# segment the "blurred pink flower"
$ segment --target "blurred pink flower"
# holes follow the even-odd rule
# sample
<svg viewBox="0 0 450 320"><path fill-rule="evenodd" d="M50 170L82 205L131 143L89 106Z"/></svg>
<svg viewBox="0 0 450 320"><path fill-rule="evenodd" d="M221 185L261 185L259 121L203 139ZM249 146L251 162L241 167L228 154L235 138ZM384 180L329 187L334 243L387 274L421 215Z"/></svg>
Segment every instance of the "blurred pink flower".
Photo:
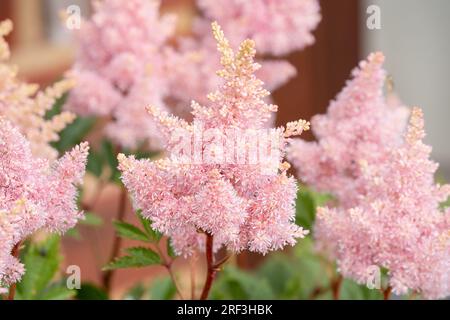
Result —
<svg viewBox="0 0 450 320"><path fill-rule="evenodd" d="M315 230L319 246L333 253L338 263L339 270L344 276L352 278L361 283L368 283L368 270L374 265L388 270L389 284L397 294L405 294L410 289L418 292L429 299L442 298L450 295L450 209L442 210L438 207L450 194L450 185L441 186L434 183L434 174L438 165L429 159L431 148L421 142L424 136L422 111L414 107L404 142L400 146L388 148L378 162L365 161L361 159L357 165L361 168L360 182L365 186L365 192L355 207L319 208Z"/></svg>
<svg viewBox="0 0 450 320"><path fill-rule="evenodd" d="M215 20L223 26L225 32L230 35L230 41L232 45L237 45L242 41L247 38L253 39L256 43L256 47L259 53L270 54L277 56L285 55L293 51L300 50L314 42L314 38L312 32L321 20L319 2L316 0L255 0L251 1L243 0L196 0L199 6L211 20Z"/></svg>
<svg viewBox="0 0 450 320"><path fill-rule="evenodd" d="M173 34L175 23L174 17L169 15L161 16L159 12L159 1L135 0L126 1L116 0L95 2L94 13L89 21L83 21L82 26L77 35L80 48L78 57L74 66L69 74L77 81L76 87L71 91L67 105L68 109L84 116L90 115L105 116L111 118L111 124L105 132L119 144L125 147L135 146L148 140L153 141L158 138L154 134L156 130L141 130L145 122L148 129L152 124L150 117L145 112L145 106L163 102L167 95L166 64L168 64L165 51L171 47L169 39Z"/></svg>
<svg viewBox="0 0 450 320"><path fill-rule="evenodd" d="M5 118L16 126L25 137L30 141L33 154L40 157L44 157L50 160L55 160L59 153L49 144L59 139L58 133L74 120L75 115L69 112L63 112L54 116L50 119L46 119L45 115L53 106L56 100L60 97L73 86L73 82L69 80L62 80L47 88L43 91L39 91L37 85L27 83L20 80L17 75L18 71L16 67L11 65L8 60L10 57L9 47L4 38L12 29L12 23L8 19L0 23L0 116Z"/></svg>
<svg viewBox="0 0 450 320"><path fill-rule="evenodd" d="M150 127L154 125L143 109L148 105L158 105L180 116L189 118L189 102L193 99L206 104L206 94L223 83L213 73L220 67L214 41L209 33L209 19L198 19L193 37L174 36L175 21L173 16L166 15L162 16L159 12L159 1L151 0L136 0L126 1L113 0L96 3L92 19L84 22L78 36L80 46L79 55L70 74L77 80L77 85L70 95L67 108L81 115L107 116L112 122L105 133L123 147L132 147L148 141L152 149L160 145L158 131ZM258 21L261 29L255 29L248 22L249 6L235 1L217 4L222 8L245 7L244 17L227 17L226 26L239 25L245 20L250 32L241 32L241 28L230 28L229 33L236 45L246 37L258 38L266 52L284 54L302 48L313 41L310 31L314 29L320 19L318 4L316 0L302 1L297 3L289 1L285 5L272 1L257 1ZM268 89L273 90L281 86L296 74L296 70L288 61L261 60L263 67L257 75L265 82ZM203 2L202 6L211 18L211 3ZM264 16L272 9L275 16L263 23ZM293 38L288 42L282 38L286 31ZM130 110L141 117L133 117L126 113ZM151 82L151 91L148 95L150 85L142 82ZM138 98L141 106L136 105Z"/></svg>
<svg viewBox="0 0 450 320"><path fill-rule="evenodd" d="M149 111L160 125L170 157L153 162L119 155L119 168L122 172L122 179L133 198L135 209L142 209L143 215L151 220L153 227L171 238L177 254L189 255L195 247L202 247L202 239L197 232L205 232L213 235L216 249L224 246L233 251L249 250L265 254L270 250L276 250L295 243L297 238L302 238L307 232L294 223L297 186L294 178L286 174L288 164L283 162L285 145L290 136L299 134L309 126L305 121L290 122L286 128L265 129L265 123L278 108L263 101L270 93L262 88L262 82L255 77L254 73L260 66L254 62L255 50L253 41L247 40L242 43L238 51L234 53L219 26L213 23L213 30L222 58L223 69L217 73L224 81L217 91L208 95L209 103L205 106L192 102L194 122L189 123L151 106ZM264 129L279 150L277 157L270 158L270 163L237 163L234 152L231 161L208 162L204 157L199 163L188 161L177 153L178 142L176 132L193 133L199 127L218 133L210 140L203 138L198 149L215 153L217 146L213 140L223 137L226 142L234 141L232 134L227 129L251 129L260 134ZM245 151L254 144L255 140L246 141L241 147ZM270 174L264 172L268 165L276 169Z"/></svg>
<svg viewBox="0 0 450 320"><path fill-rule="evenodd" d="M88 150L88 145L84 143L76 147L61 158L51 163L47 159L35 157L31 151L31 145L18 129L5 120L0 118L0 263L0 286L7 286L19 280L24 271L23 265L15 258L11 254L13 247L43 227L52 232L62 233L74 226L83 215L77 209L76 203L77 185L81 183L84 173Z"/></svg>
<svg viewBox="0 0 450 320"><path fill-rule="evenodd" d="M288 158L298 170L299 175L304 182L322 192L330 193L337 198L340 206L347 207L353 206L367 191L359 178L362 173L358 162L365 160L374 163L379 158L384 156L384 151L389 147L398 145L401 141L402 133L405 129L409 112L407 108L396 101L386 100L383 93L383 88L386 78L386 74L382 67L384 60L383 54L378 52L372 54L352 72L353 79L347 82L345 87L328 107L327 114L314 116L311 121L313 132L317 138L317 142L308 142L301 140L294 140L289 149Z"/></svg>

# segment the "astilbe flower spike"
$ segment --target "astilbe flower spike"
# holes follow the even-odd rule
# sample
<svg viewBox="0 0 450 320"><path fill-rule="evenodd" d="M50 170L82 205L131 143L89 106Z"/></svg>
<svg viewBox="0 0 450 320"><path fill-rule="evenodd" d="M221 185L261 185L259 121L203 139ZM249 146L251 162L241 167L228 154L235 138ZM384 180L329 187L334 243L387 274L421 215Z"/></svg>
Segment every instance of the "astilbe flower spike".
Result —
<svg viewBox="0 0 450 320"><path fill-rule="evenodd" d="M255 43L246 39L235 54L217 23L213 23L213 30L223 67L218 73L223 80L223 85L215 92L210 94L208 106L192 103L194 121L190 123L170 115L154 107L148 108L149 112L159 124L167 142L167 147L170 157L153 162L149 160L137 160L132 156L119 155L119 168L122 172L122 180L132 196L135 208L141 209L144 216L151 219L153 227L171 238L174 248L178 254L188 255L197 247L203 247L204 237L199 237L199 231L214 237L215 249L224 246L235 252L247 250L263 253L294 244L297 238L302 238L307 232L294 223L297 187L295 179L285 173L289 165L283 161L285 145L291 135L298 135L310 125L305 121L292 122L287 128L265 129L265 124L277 107L266 103L264 99L270 93L262 88L262 82L253 75L260 66L254 62ZM248 138L239 147L235 144L236 132L247 128L260 136L264 131L279 153L267 160L253 163L247 161L239 162L235 151L250 149L257 141ZM187 147L198 144L198 150L217 156L222 154L224 144L229 146L228 150L234 150L227 160L213 161L203 153L197 160L190 151L180 153L177 132L188 136L201 128L204 135L198 143L195 136L188 139ZM276 168L271 173L267 172L268 167ZM206 132L214 132L214 135L206 137ZM245 155L243 160L248 160L249 156ZM262 147L264 151L270 149Z"/></svg>
<svg viewBox="0 0 450 320"><path fill-rule="evenodd" d="M53 117L49 120L45 119L45 113L53 107L54 102L73 86L73 80L63 80L58 82L44 91L39 91L37 86L20 81L17 77L17 69L6 63L10 56L9 48L4 38L12 29L12 24L8 19L0 24L0 116L4 117L14 124L26 137L31 143L31 147L34 154L38 156L45 157L52 160L56 159L58 153L49 144L59 139L58 133L74 120L75 115L69 112L63 112Z"/></svg>
<svg viewBox="0 0 450 320"><path fill-rule="evenodd" d="M62 233L73 227L83 214L77 210L75 199L77 191L77 185L81 183L87 158L88 148L87 143L83 143L76 147L61 158L52 162L45 158L40 158L33 155L30 142L21 134L19 130L8 121L0 117L0 288L5 288L18 281L24 272L24 267L12 253L12 248L41 228L53 232Z"/></svg>
<svg viewBox="0 0 450 320"><path fill-rule="evenodd" d="M422 142L424 135L422 110L414 107L404 142L397 148L389 148L379 162L360 161L361 175L361 183L366 186L364 196L358 204L351 208L319 208L315 230L318 241L332 250L338 263L339 270L344 276L352 278L361 283L367 283L373 275L370 270L374 266L388 269L389 284L397 294L405 294L409 289L421 293L426 299L444 298L450 294L450 209L442 210L438 207L450 194L450 185L439 186L434 183L434 174L438 165L429 159L431 148Z"/></svg>
<svg viewBox="0 0 450 320"><path fill-rule="evenodd" d="M77 80L77 86L70 93L67 108L83 116L94 115L113 119L106 128L106 134L123 147L134 148L147 140L154 149L160 146L158 134L149 120L142 105L157 104L164 106L163 102L168 93L167 72L168 58L166 52L170 46L170 39L175 27L175 18L170 15L160 15L159 10L160 2L153 0L113 0L94 3L94 13L90 19L82 22L81 28L76 34L80 48L76 62L68 74Z"/></svg>
<svg viewBox="0 0 450 320"><path fill-rule="evenodd" d="M209 28L211 15L210 4L205 3L201 5L207 15L196 22L192 36L182 36L174 34L175 20L173 15L160 15L159 0L112 0L95 3L94 13L88 21L83 21L81 28L77 34L80 48L76 62L69 74L77 80L77 86L71 92L67 106L71 110L82 116L90 115L103 116L111 120L106 127L106 135L124 148L136 148L140 146L147 146L152 149L161 149L161 136L149 118L145 116L145 110L141 105L155 105L189 119L189 102L193 99L201 103L207 103L206 95L221 84L221 79L215 76L215 71L220 67L214 40L210 35ZM231 28L228 32L236 46L245 38L254 36L260 39L275 39L272 35L277 34L276 41L270 44L270 48L283 48L283 55L302 48L313 41L310 31L314 29L320 19L318 0L302 0L299 4L291 3L282 7L271 1L258 1L258 12L262 13L260 22L272 7L279 7L277 19L268 19L261 30L255 30L249 22L244 29L250 31L243 33L240 28ZM259 59L264 67L257 74L265 83L268 90L274 90L281 86L296 74L295 68L286 60ZM285 30L295 31L296 36L287 43L280 40ZM236 16L239 25L248 20L248 6L246 6L245 19ZM224 24L233 25L233 17L228 16ZM288 24L279 24L282 17L287 18ZM219 2L218 6L228 8L230 4ZM239 4L232 2L233 7Z"/></svg>
<svg viewBox="0 0 450 320"><path fill-rule="evenodd" d="M287 54L293 51L300 50L314 42L314 38L312 32L321 20L319 3L315 0L255 0L251 1L241 0L197 0L199 6L210 19L218 21L223 27L225 32L230 35L232 44L237 44L244 39L249 38L253 39L256 43L257 50L261 53L266 53L278 56Z"/></svg>
<svg viewBox="0 0 450 320"><path fill-rule="evenodd" d="M280 57L302 49L315 41L311 33L316 27L320 20L320 7L317 0L276 1L268 0L243 1L239 0L225 1L197 0L198 7L203 11L203 16L195 20L193 30L193 36L180 39L178 51L170 54L170 60L173 67L169 75L170 84L175 88L173 97L182 104L193 99L201 103L207 103L206 94L221 85L221 79L212 75L220 67L214 39L210 34L209 29L211 19L217 21L224 29L229 38L232 47L237 47L241 41L247 38L255 40L257 52L268 55ZM276 90L295 76L297 72L294 66L284 59L276 59L260 56L257 61L263 66L255 75L263 81L268 90ZM185 81L188 77L193 81Z"/></svg>
<svg viewBox="0 0 450 320"><path fill-rule="evenodd" d="M288 154L288 158L298 170L299 175L305 183L320 191L330 193L336 198L340 206L350 207L357 203L366 191L359 178L362 173L358 162L365 160L373 163L383 156L386 149L399 144L406 126L409 112L407 108L398 103L386 99L383 92L383 87L386 80L386 72L381 68L385 58L381 52L373 53L352 72L352 78L329 106L326 114L314 116L311 121L313 132L318 142L307 142L299 139L292 142Z"/></svg>

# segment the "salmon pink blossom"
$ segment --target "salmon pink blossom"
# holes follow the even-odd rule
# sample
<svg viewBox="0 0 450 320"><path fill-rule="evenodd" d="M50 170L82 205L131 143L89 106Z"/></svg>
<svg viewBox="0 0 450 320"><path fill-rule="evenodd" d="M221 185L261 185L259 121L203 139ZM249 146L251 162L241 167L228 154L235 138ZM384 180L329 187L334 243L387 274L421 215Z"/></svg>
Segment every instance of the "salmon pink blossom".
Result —
<svg viewBox="0 0 450 320"><path fill-rule="evenodd" d="M24 267L12 253L13 247L17 245L38 230L43 229L53 232L62 233L74 226L79 219L83 217L82 213L77 210L76 201L77 187L82 181L84 174L88 150L88 145L84 143L76 147L61 158L50 163L48 159L33 156L30 142L9 122L4 119L0 118L0 273L0 287L6 287L18 281L24 272Z"/></svg>
<svg viewBox="0 0 450 320"><path fill-rule="evenodd" d="M203 237L199 237L199 231L213 236L216 249L222 246L236 252L247 250L263 253L295 244L297 238L302 238L307 232L294 223L297 186L295 179L286 173L289 164L283 162L285 146L290 136L298 135L310 125L302 120L290 123L286 128L266 129L265 124L277 109L275 105L267 104L264 99L270 93L262 88L262 82L255 77L254 73L260 66L254 62L255 43L246 39L234 53L219 26L214 23L213 28L223 68L218 73L224 82L218 90L208 95L209 105L192 104L194 121L190 123L170 115L154 107L148 109L161 128L171 157L152 162L119 155L120 168L123 181L133 198L135 209L141 209L144 216L152 220L153 227L171 238L173 246L178 254L188 255L198 246L202 247ZM239 163L237 153L241 150L247 150L258 143L256 139L246 140L240 145L235 144L235 133L249 128L260 135L267 133L273 145L260 146L264 154L271 148L277 148L275 155L264 162L250 162L247 152ZM188 136L200 127L204 128L203 137L199 143L199 150L215 155L223 155L223 145L228 143L228 150L236 150L220 161L212 161L204 154L197 159L190 158L192 152L178 153L179 142L177 132L182 132ZM195 136L185 147L197 144ZM265 170L269 166L275 169L271 172ZM215 132L210 136L206 137L206 132Z"/></svg>

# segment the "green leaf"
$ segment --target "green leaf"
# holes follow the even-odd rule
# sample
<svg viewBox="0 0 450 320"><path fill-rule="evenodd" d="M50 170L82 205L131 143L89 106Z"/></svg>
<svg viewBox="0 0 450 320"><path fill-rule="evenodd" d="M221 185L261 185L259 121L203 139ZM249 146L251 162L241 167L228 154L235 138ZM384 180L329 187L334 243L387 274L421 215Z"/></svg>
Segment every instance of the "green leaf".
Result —
<svg viewBox="0 0 450 320"><path fill-rule="evenodd" d="M153 265L160 264L161 262L159 255L150 249L145 248L141 247L126 248L126 252L130 255L117 258L113 261L103 268L103 270L111 270L124 268L143 267Z"/></svg>
<svg viewBox="0 0 450 320"><path fill-rule="evenodd" d="M80 288L76 293L76 299L81 300L108 300L108 294L102 289L91 283L82 283Z"/></svg>
<svg viewBox="0 0 450 320"><path fill-rule="evenodd" d="M111 173L110 179L112 182L121 183L120 176L120 171L118 170L118 166L117 153L114 147L114 146L111 142L107 140L103 140L101 146L101 148L102 154L108 165L110 167Z"/></svg>
<svg viewBox="0 0 450 320"><path fill-rule="evenodd" d="M86 170L91 173L97 177L100 177L103 171L103 168L104 160L101 154L98 152L94 150L90 150L87 161Z"/></svg>
<svg viewBox="0 0 450 320"><path fill-rule="evenodd" d="M141 211L140 209L136 211L136 213L145 231L149 238L155 242L157 242L162 238L162 234L151 227L151 221L143 216L142 213L142 209Z"/></svg>
<svg viewBox="0 0 450 320"><path fill-rule="evenodd" d="M154 280L151 287L150 288L150 296L152 300L169 300L174 298L176 294L176 288L172 280L168 277L163 277L165 278L159 278Z"/></svg>
<svg viewBox="0 0 450 320"><path fill-rule="evenodd" d="M310 193L304 192L299 191L297 196L296 205L296 224L301 226L311 231L312 226L314 222L316 210L315 202Z"/></svg>
<svg viewBox="0 0 450 320"><path fill-rule="evenodd" d="M170 237L168 240L167 238L167 252L169 256L169 257L173 258L177 257L177 256L172 245Z"/></svg>
<svg viewBox="0 0 450 320"><path fill-rule="evenodd" d="M40 243L28 243L22 253L21 261L25 264L26 271L21 280L17 286L17 290L22 298L23 299L34 299L48 286L58 270L61 259L59 252L60 246L60 237L55 235L50 236L44 241Z"/></svg>
<svg viewBox="0 0 450 320"><path fill-rule="evenodd" d="M66 234L65 232L64 236L69 237L74 239L79 240L82 238L80 233L78 229L75 227L66 231Z"/></svg>
<svg viewBox="0 0 450 320"><path fill-rule="evenodd" d="M440 203L440 208L443 209L450 207L450 197L448 197L446 201Z"/></svg>
<svg viewBox="0 0 450 320"><path fill-rule="evenodd" d="M60 283L53 285L46 289L35 298L38 300L66 300L71 298L75 296L76 294L76 290L72 290L68 289L65 285L65 283Z"/></svg>
<svg viewBox="0 0 450 320"><path fill-rule="evenodd" d="M323 205L332 199L330 195L315 192L305 187L300 187L297 195L296 204L296 224L301 226L311 231L315 220L316 212L316 208Z"/></svg>
<svg viewBox="0 0 450 320"><path fill-rule="evenodd" d="M85 213L85 218L84 220L80 220L80 224L86 225L89 226L101 226L103 223L103 219L99 216L93 213L89 212Z"/></svg>
<svg viewBox="0 0 450 320"><path fill-rule="evenodd" d="M160 256L157 253L150 249L142 247L133 247L125 250L128 254L134 258L139 261L144 265L149 265L160 264L161 262Z"/></svg>
<svg viewBox="0 0 450 320"><path fill-rule="evenodd" d="M135 240L147 242L151 240L147 234L135 226L131 224L124 222L118 221L114 221L113 223L117 233L121 237L130 239Z"/></svg>
<svg viewBox="0 0 450 320"><path fill-rule="evenodd" d="M139 283L133 287L125 294L124 299L127 300L141 300L143 299L146 292L146 288L140 283Z"/></svg>
<svg viewBox="0 0 450 320"><path fill-rule="evenodd" d="M75 121L68 125L65 129L60 132L60 137L59 141L53 143L53 146L61 153L62 153L72 148L77 144L78 144L83 140L87 133L91 130L95 123L96 118L90 117L82 118L84 117L77 117Z"/></svg>
<svg viewBox="0 0 450 320"><path fill-rule="evenodd" d="M242 299L246 300L263 299L274 299L275 295L266 279L251 274L232 267L226 267L219 276L217 280L214 284L211 293L211 299Z"/></svg>
<svg viewBox="0 0 450 320"><path fill-rule="evenodd" d="M353 281L346 279L344 279L341 285L340 293L339 298L341 300L382 300L383 298L382 294L381 294L380 290L376 289L370 289L363 285L360 285Z"/></svg>
<svg viewBox="0 0 450 320"><path fill-rule="evenodd" d="M64 105L67 99L68 94L66 93L59 98L57 99L53 105L50 110L47 111L44 118L48 120L59 114L62 112L63 105Z"/></svg>

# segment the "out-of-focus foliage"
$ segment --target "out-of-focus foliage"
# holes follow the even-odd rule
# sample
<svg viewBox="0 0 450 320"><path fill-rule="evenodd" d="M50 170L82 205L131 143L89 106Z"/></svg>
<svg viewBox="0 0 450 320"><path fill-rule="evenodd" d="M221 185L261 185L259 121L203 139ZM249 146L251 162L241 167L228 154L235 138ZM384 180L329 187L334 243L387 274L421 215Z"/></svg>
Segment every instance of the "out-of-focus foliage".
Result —
<svg viewBox="0 0 450 320"><path fill-rule="evenodd" d="M109 298L107 293L102 289L91 283L83 283L82 282L80 290L76 290L76 299L79 300L108 300Z"/></svg>
<svg viewBox="0 0 450 320"><path fill-rule="evenodd" d="M296 224L301 226L308 230L312 231L313 224L315 219L316 212L316 208L323 205L332 200L332 198L330 195L318 193L304 186L300 186L296 201Z"/></svg>
<svg viewBox="0 0 450 320"><path fill-rule="evenodd" d="M65 279L54 280L56 279L62 258L60 254L60 237L55 235L51 235L43 241L34 243L35 242L28 241L21 253L21 261L25 264L26 271L22 279L17 285L16 299L27 300L59 300L71 298L75 295L75 291L67 288Z"/></svg>
<svg viewBox="0 0 450 320"><path fill-rule="evenodd" d="M134 247L125 249L127 255L119 257L112 261L103 268L105 270L110 270L126 268L142 267L154 265L159 265L164 263L164 257L161 257L159 250L153 250L159 248L159 243L162 237L161 234L152 229L150 221L142 217L141 213L138 210L137 215L140 221L140 226L138 227L128 223L120 221L113 221L118 236L124 238L143 242L147 246ZM168 244L168 250L170 247ZM170 256L170 251L168 253Z"/></svg>
<svg viewBox="0 0 450 320"><path fill-rule="evenodd" d="M133 287L125 294L123 298L127 300L170 300L174 298L176 294L176 288L172 280L168 277L158 277L152 281L151 285L147 286L141 283L139 283Z"/></svg>
<svg viewBox="0 0 450 320"><path fill-rule="evenodd" d="M211 299L331 299L330 281L337 276L332 265L313 251L311 239L308 237L299 243L293 250L292 254L276 253L269 256L262 265L253 271L243 271L231 266L225 268L214 284L211 295ZM372 290L348 280L344 280L341 287L339 299L382 299L381 293L377 289Z"/></svg>

